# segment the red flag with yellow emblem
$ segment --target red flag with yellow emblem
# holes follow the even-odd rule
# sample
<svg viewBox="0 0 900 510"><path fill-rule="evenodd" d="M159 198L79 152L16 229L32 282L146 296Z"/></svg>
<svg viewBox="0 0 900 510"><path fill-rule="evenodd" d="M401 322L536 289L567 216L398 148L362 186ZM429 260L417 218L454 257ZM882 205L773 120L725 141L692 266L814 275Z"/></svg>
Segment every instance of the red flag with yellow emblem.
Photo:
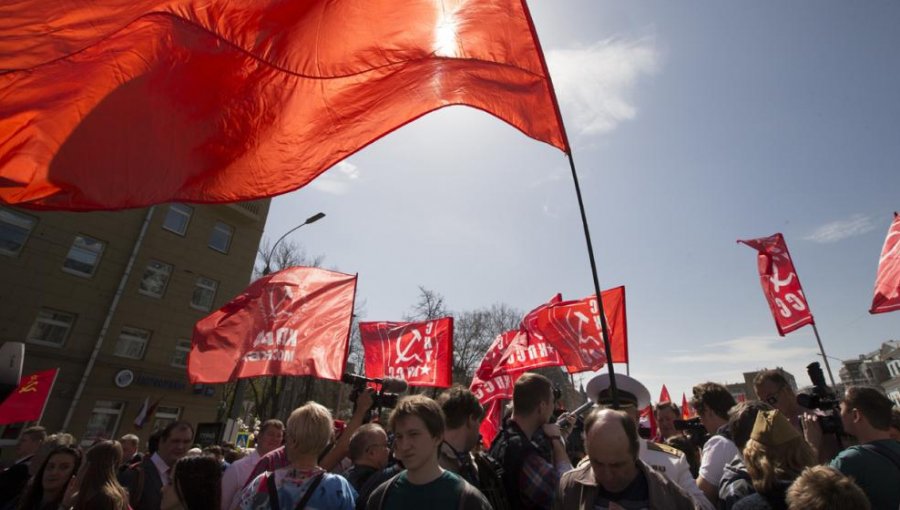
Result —
<svg viewBox="0 0 900 510"><path fill-rule="evenodd" d="M59 368L54 368L29 375L22 378L19 385L0 405L0 425L40 420L48 398L50 394Z"/></svg>

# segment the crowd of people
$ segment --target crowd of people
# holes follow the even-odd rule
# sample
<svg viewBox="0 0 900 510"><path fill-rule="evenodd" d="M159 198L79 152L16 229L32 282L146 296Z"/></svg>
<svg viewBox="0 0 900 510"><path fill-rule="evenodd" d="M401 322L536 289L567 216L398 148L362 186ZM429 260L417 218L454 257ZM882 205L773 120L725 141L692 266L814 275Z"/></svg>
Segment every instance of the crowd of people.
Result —
<svg viewBox="0 0 900 510"><path fill-rule="evenodd" d="M639 411L650 405L649 391L637 380L620 374L614 396L608 375L593 378L585 391L596 405L581 416L560 411L550 379L535 373L524 373L515 383L511 408L488 449L478 433L486 412L473 393L456 385L434 399L418 394L402 397L383 419L369 420L373 397L370 389L358 396L352 418L338 433L330 410L312 401L292 411L285 424L275 419L263 422L255 438L255 450L246 453L232 447L195 448L192 424L177 420L154 434L142 454L137 436L99 441L83 452L69 433L49 435L40 426L25 429L17 447L17 462L0 473L0 510L108 509L113 510L270 510L287 509L382 510L415 509L443 510L618 509L900 509L900 452L898 410L877 388L850 386L832 414L803 408L779 371L763 371L754 383L760 400L737 403L725 387L712 382L696 385L691 402L699 422L681 421L679 407L666 401L653 407L658 429L656 437L646 439L639 422Z"/></svg>

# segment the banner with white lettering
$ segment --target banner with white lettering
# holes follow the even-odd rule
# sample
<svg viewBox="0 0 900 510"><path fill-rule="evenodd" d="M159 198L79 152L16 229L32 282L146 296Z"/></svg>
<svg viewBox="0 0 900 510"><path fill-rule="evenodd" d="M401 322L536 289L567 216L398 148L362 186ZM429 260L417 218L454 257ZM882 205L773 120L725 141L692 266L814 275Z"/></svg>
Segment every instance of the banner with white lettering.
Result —
<svg viewBox="0 0 900 510"><path fill-rule="evenodd" d="M782 234L778 233L770 237L737 241L758 250L758 269L761 285L774 318L779 335L784 335L808 324L813 324L814 320L806 300L797 274Z"/></svg>
<svg viewBox="0 0 900 510"><path fill-rule="evenodd" d="M241 294L218 310L196 323L188 363L188 375L191 383L222 383L250 377L278 375L305 375L339 381L345 368L349 345L349 335L356 289L357 276L311 267L291 267L256 280Z"/></svg>
<svg viewBox="0 0 900 510"><path fill-rule="evenodd" d="M365 371L368 378L379 378L389 377L403 379L411 386L438 387L449 387L452 383L453 343L453 317L446 317L422 322L361 322L359 326L365 357Z"/></svg>
<svg viewBox="0 0 900 510"><path fill-rule="evenodd" d="M895 213L893 222L889 229L879 261L872 305L870 309L871 314L881 313L900 310L900 214Z"/></svg>

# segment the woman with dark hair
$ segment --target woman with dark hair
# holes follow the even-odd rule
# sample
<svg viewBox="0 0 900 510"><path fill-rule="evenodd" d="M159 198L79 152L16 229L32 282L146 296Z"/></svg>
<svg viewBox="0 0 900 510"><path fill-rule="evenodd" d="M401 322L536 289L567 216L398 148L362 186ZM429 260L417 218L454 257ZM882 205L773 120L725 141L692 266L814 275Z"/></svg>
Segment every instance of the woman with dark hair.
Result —
<svg viewBox="0 0 900 510"><path fill-rule="evenodd" d="M105 440L97 443L89 449L85 457L85 463L78 475L78 483L77 494L74 498L73 510L125 510L129 508L127 491L117 482L116 474L117 468L122 461L123 453L121 445L117 441Z"/></svg>
<svg viewBox="0 0 900 510"><path fill-rule="evenodd" d="M77 471L81 463L82 455L79 449L67 445L53 449L40 466L30 484L24 493L17 508L21 510L57 510L61 503L69 482Z"/></svg>
<svg viewBox="0 0 900 510"><path fill-rule="evenodd" d="M180 459L175 463L172 469L171 483L163 487L161 510L219 510L221 498L221 484L222 472L220 462L213 456L188 456Z"/></svg>

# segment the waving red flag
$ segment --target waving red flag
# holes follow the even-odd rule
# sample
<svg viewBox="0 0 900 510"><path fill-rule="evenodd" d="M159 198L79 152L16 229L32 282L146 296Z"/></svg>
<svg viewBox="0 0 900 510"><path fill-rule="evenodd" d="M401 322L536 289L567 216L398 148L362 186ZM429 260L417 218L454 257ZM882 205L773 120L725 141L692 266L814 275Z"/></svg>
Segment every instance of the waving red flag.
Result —
<svg viewBox="0 0 900 510"><path fill-rule="evenodd" d="M659 403L666 402L671 402L671 398L667 389L665 385L663 385L659 399Z"/></svg>
<svg viewBox="0 0 900 510"><path fill-rule="evenodd" d="M815 323L808 305L782 234L777 233L771 237L748 240L737 241L758 250L758 268L762 287L776 323L778 333L782 336L803 326Z"/></svg>
<svg viewBox="0 0 900 510"><path fill-rule="evenodd" d="M240 378L277 375L307 375L339 381L345 367L349 344L349 335L357 280L356 276L310 267L292 267L264 277L254 282L240 295L196 324L188 364L188 373L191 383L224 383Z"/></svg>
<svg viewBox="0 0 900 510"><path fill-rule="evenodd" d="M45 208L83 210L128 208L170 201L227 202L267 197L302 187L328 168L381 137L427 113L449 105L468 105L500 118L530 136L567 152L569 148L537 37L524 0L339 0L150 0L74 2L22 0L0 4L0 202Z"/></svg>
<svg viewBox="0 0 900 510"><path fill-rule="evenodd" d="M365 369L367 378L375 378L394 377L406 380L410 386L449 387L452 382L453 343L453 317L444 318L422 322L363 322L359 324L361 339L365 355Z"/></svg>
<svg viewBox="0 0 900 510"><path fill-rule="evenodd" d="M40 420L55 381L59 368L54 368L29 375L21 378L19 386L5 399L0 404L0 425Z"/></svg>
<svg viewBox="0 0 900 510"><path fill-rule="evenodd" d="M494 400L485 410L485 416L480 425L479 432L481 436L484 449L487 450L490 446L493 440L502 428L503 403L499 400Z"/></svg>
<svg viewBox="0 0 900 510"><path fill-rule="evenodd" d="M599 370L606 362L607 358L603 344L598 307L595 297L590 296L581 300L562 302L549 306L538 312L528 332L536 331L554 347L570 373ZM601 293L613 348L613 354L627 362L627 330L624 287L618 287Z"/></svg>
<svg viewBox="0 0 900 510"><path fill-rule="evenodd" d="M640 425L644 425L645 423L650 432L649 436L652 440L656 441L659 435L658 426L652 404L640 410L639 417Z"/></svg>
<svg viewBox="0 0 900 510"><path fill-rule="evenodd" d="M885 240L879 263L875 286L874 296L870 312L872 314L888 312L900 309L900 214L895 212L893 221Z"/></svg>
<svg viewBox="0 0 900 510"><path fill-rule="evenodd" d="M682 407L681 411L683 420L687 420L693 417L695 413L694 412L686 398L685 394L683 392L682 401Z"/></svg>

